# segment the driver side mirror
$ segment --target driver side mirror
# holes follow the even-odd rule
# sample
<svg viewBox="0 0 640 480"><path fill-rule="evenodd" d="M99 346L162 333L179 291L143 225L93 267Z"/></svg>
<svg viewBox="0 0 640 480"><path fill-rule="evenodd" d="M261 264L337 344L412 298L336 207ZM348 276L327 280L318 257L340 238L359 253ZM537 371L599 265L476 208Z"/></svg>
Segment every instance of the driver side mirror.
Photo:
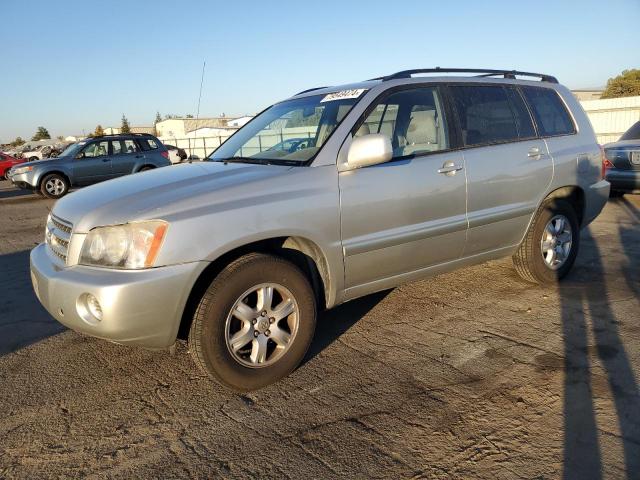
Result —
<svg viewBox="0 0 640 480"><path fill-rule="evenodd" d="M393 151L390 139L386 135L380 134L369 134L359 137L354 137L347 153L347 163L350 168L359 168L387 162L392 159Z"/></svg>

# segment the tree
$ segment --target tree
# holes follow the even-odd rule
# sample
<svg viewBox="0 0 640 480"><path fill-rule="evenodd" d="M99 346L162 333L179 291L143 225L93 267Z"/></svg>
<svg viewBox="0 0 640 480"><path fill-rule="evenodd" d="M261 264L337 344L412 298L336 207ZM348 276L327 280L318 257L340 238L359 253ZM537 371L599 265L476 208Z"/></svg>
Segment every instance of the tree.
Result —
<svg viewBox="0 0 640 480"><path fill-rule="evenodd" d="M102 126L100 124L98 125L97 125L93 134L93 136L102 136L105 134Z"/></svg>
<svg viewBox="0 0 640 480"><path fill-rule="evenodd" d="M120 133L126 134L131 132L128 120L123 113L121 126L120 131Z"/></svg>
<svg viewBox="0 0 640 480"><path fill-rule="evenodd" d="M640 95L640 69L631 69L629 70L625 70L619 75L613 78L611 78L607 81L607 85L601 98L605 99L608 98L616 98Z"/></svg>
<svg viewBox="0 0 640 480"><path fill-rule="evenodd" d="M22 138L18 136L10 145L14 147L16 147L24 144L25 142Z"/></svg>
<svg viewBox="0 0 640 480"><path fill-rule="evenodd" d="M157 112L155 117L154 124L154 125L162 121L162 118L159 112Z"/></svg>
<svg viewBox="0 0 640 480"><path fill-rule="evenodd" d="M187 114L186 117L187 118L191 119L195 117L191 114Z"/></svg>
<svg viewBox="0 0 640 480"><path fill-rule="evenodd" d="M34 141L45 139L51 139L50 135L48 131L45 127L39 126L35 134L33 136L31 140Z"/></svg>
<svg viewBox="0 0 640 480"><path fill-rule="evenodd" d="M64 136L60 135L56 137L57 140L61 142L65 141L64 140Z"/></svg>

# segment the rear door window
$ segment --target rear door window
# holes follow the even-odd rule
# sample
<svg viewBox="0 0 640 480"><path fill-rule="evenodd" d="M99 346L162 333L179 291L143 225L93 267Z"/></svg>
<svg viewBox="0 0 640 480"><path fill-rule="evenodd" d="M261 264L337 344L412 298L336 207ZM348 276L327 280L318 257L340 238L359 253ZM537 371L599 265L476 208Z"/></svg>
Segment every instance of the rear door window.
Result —
<svg viewBox="0 0 640 480"><path fill-rule="evenodd" d="M529 114L524 103L515 90L501 86L489 86L458 85L450 87L452 98L459 119L464 146L475 146L516 141L533 137L535 135Z"/></svg>
<svg viewBox="0 0 640 480"><path fill-rule="evenodd" d="M572 134L577 133L572 119L563 102L556 91L548 88L534 87L522 87L523 94L530 106L535 119L540 136L554 136Z"/></svg>
<svg viewBox="0 0 640 480"><path fill-rule="evenodd" d="M134 140L128 139L130 140L124 140L120 142L124 144L124 149L122 153L134 153L140 150L138 146Z"/></svg>

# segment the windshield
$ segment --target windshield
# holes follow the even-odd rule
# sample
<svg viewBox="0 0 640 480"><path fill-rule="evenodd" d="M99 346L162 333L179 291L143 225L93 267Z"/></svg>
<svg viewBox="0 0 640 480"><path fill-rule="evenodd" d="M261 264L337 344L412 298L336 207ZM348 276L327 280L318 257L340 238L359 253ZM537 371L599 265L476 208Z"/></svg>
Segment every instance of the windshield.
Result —
<svg viewBox="0 0 640 480"><path fill-rule="evenodd" d="M59 156L61 157L66 156L75 156L84 145L86 145L86 142L80 142L69 145Z"/></svg>
<svg viewBox="0 0 640 480"><path fill-rule="evenodd" d="M266 110L231 137L209 156L209 161L232 161L252 163L262 163L292 165L302 165L312 160L321 147L364 92L363 88L326 95L318 95L290 100L274 105Z"/></svg>
<svg viewBox="0 0 640 480"><path fill-rule="evenodd" d="M637 122L633 125L624 133L620 139L621 141L626 140L640 140L640 121L638 122Z"/></svg>

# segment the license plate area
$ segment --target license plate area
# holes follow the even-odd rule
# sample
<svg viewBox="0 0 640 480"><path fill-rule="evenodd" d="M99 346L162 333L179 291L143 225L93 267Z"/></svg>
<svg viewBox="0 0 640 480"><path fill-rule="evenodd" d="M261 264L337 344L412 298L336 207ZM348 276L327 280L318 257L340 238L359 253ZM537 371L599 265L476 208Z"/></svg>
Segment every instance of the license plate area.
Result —
<svg viewBox="0 0 640 480"><path fill-rule="evenodd" d="M632 165L640 167L640 151L634 151L630 152L630 161Z"/></svg>

